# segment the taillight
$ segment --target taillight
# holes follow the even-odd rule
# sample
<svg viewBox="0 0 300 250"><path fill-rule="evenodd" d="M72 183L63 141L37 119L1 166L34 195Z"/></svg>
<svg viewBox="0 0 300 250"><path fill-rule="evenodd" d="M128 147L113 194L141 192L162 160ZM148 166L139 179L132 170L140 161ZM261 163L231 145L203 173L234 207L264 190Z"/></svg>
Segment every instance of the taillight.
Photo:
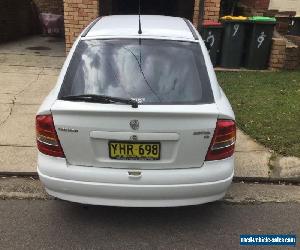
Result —
<svg viewBox="0 0 300 250"><path fill-rule="evenodd" d="M232 156L234 152L236 137L236 125L234 121L230 120L218 120L216 126L216 127L212 141L206 156L206 161L221 160Z"/></svg>
<svg viewBox="0 0 300 250"><path fill-rule="evenodd" d="M52 115L40 115L36 116L36 132L37 146L39 151L44 154L56 157L60 157L64 158L65 156L63 150L61 146L55 129Z"/></svg>

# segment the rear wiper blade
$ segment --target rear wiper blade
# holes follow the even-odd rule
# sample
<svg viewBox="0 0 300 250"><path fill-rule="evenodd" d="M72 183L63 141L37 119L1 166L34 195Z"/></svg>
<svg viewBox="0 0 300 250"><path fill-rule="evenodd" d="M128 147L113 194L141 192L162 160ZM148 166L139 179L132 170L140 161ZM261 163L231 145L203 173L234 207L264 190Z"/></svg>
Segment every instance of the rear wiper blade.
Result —
<svg viewBox="0 0 300 250"><path fill-rule="evenodd" d="M117 97L113 97L104 95L88 94L84 94L86 95L74 95L64 96L58 99L61 99L59 100L74 101L84 101L89 102L108 103L122 103L130 105L134 108L138 108L138 102L134 100L130 99L121 98Z"/></svg>

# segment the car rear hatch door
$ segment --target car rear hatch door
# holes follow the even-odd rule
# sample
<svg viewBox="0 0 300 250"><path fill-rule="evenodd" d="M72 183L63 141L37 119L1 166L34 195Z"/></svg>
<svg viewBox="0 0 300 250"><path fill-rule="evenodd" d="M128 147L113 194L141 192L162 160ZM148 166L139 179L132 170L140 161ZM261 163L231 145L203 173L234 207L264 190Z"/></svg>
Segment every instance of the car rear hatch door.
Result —
<svg viewBox="0 0 300 250"><path fill-rule="evenodd" d="M129 105L109 104L103 104L83 102L73 102L57 100L51 109L57 133L68 163L72 165L91 167L118 168L141 169L168 169L200 167L203 163L211 141L215 129L218 116L218 110L216 104L190 105L140 105L136 110ZM153 159L114 159L110 153L111 148L110 143L119 143L119 142L131 144L135 143L140 144L144 143L149 144L159 144L159 158ZM138 127L134 125L138 122Z"/></svg>

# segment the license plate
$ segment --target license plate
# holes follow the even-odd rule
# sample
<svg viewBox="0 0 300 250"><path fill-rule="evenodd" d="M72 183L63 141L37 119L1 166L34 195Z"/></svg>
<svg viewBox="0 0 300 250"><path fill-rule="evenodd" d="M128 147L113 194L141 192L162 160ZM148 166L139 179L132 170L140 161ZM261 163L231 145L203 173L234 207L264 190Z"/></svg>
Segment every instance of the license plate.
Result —
<svg viewBox="0 0 300 250"><path fill-rule="evenodd" d="M158 142L126 142L114 141L110 141L109 144L109 155L111 159L124 160L142 160L151 161L160 160L160 143Z"/></svg>

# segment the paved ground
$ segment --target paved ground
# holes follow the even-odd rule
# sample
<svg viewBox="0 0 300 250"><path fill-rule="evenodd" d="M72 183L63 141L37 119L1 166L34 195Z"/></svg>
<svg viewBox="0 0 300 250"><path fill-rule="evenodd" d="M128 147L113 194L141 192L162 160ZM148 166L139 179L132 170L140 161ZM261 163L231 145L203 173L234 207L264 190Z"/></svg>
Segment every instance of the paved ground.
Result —
<svg viewBox="0 0 300 250"><path fill-rule="evenodd" d="M122 208L95 206L88 206L56 200L46 195L40 181L29 178L2 178L0 180L0 212L1 216L0 231L0 249L206 249L254 249L239 246L239 234L293 234L300 235L299 215L300 211L300 186L234 183L223 201L197 206L178 208ZM289 248L273 248L269 249L291 249Z"/></svg>
<svg viewBox="0 0 300 250"><path fill-rule="evenodd" d="M243 131L238 130L237 137L236 151L235 170L235 177L248 178L252 178L283 179L292 179L300 182L300 159L296 157L285 157L281 156L259 144L247 135L242 132Z"/></svg>
<svg viewBox="0 0 300 250"><path fill-rule="evenodd" d="M225 204L221 202L199 206L180 208L155 209L98 207L94 206L85 206L58 201L19 201L11 200L9 201L0 201L1 222L0 227L0 240L2 249L130 249L254 249L239 246L239 234L297 234L299 240L300 230L299 218L300 204L292 203L241 204ZM280 247L278 248L270 247L270 249L295 249L295 248ZM263 248L255 247L255 249L269 249Z"/></svg>
<svg viewBox="0 0 300 250"><path fill-rule="evenodd" d="M55 38L48 38L36 36L19 41L6 44L0 46L0 141L0 171L5 172L36 172L36 159L35 138L34 117L41 102L56 82L57 76L64 60L64 54L63 41ZM34 48L28 49L31 47L45 47L43 48Z"/></svg>
<svg viewBox="0 0 300 250"><path fill-rule="evenodd" d="M56 82L57 76L65 58L64 45L64 41L54 38L36 36L24 39L20 41L0 45L0 172L21 173L36 173L36 165L35 132L34 125L36 112L41 102ZM270 178L268 177L281 178L296 178L300 179L300 159L291 157L280 158L274 157L274 153L255 142L240 131L238 131L236 152L236 163L235 176L238 177Z"/></svg>

